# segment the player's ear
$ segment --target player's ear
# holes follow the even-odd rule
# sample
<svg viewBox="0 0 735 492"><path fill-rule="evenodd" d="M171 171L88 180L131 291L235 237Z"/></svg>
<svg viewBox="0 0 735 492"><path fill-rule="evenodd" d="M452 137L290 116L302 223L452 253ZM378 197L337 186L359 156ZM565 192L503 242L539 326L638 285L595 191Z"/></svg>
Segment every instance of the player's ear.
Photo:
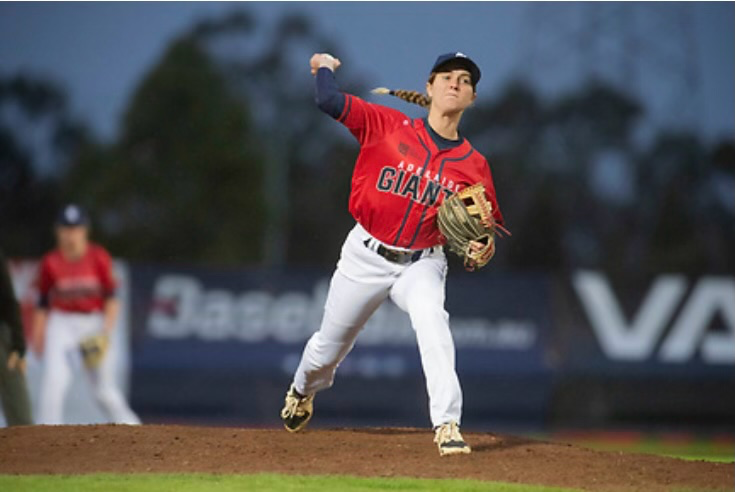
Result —
<svg viewBox="0 0 735 492"><path fill-rule="evenodd" d="M430 100L432 97L432 86L431 82L427 82L426 85L426 93Z"/></svg>

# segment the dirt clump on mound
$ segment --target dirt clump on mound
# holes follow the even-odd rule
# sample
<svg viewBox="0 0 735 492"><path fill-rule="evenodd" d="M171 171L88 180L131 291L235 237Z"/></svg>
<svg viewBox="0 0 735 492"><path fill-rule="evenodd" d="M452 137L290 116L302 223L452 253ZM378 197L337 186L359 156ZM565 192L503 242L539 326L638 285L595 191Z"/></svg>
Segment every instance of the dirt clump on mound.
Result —
<svg viewBox="0 0 735 492"><path fill-rule="evenodd" d="M473 454L441 458L438 454L431 431L412 429L363 429L309 430L292 435L283 430L149 425L139 426L91 425L87 426L37 426L0 429L0 474L79 474L97 472L125 473L202 472L246 474L264 472L295 474L335 474L380 477L462 478L568 487L598 491L668 491L676 489L713 490L733 490L733 465L680 460L650 455L602 452L565 444L545 442L488 433L463 433L473 449Z"/></svg>

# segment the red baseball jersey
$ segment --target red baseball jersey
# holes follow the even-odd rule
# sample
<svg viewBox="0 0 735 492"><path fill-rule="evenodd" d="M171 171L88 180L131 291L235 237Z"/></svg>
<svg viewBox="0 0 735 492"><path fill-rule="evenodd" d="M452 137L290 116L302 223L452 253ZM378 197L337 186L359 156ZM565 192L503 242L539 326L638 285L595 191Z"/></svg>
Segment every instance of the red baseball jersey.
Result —
<svg viewBox="0 0 735 492"><path fill-rule="evenodd" d="M368 232L383 243L409 249L423 249L446 242L436 224L437 209L444 199L464 188L480 181L484 184L488 200L492 203L494 218L499 224L503 223L488 162L466 139L454 148L440 150L429 135L422 119L411 119L399 111L380 105L369 103L353 95L345 94L344 110L337 120L346 126L359 142L361 147L353 173L349 203L350 213Z"/></svg>
<svg viewBox="0 0 735 492"><path fill-rule="evenodd" d="M106 299L115 294L116 284L110 255L102 246L90 243L85 254L77 261L66 260L58 249L50 252L43 257L38 273L37 282L41 305L55 309L71 312L88 313L102 310Z"/></svg>

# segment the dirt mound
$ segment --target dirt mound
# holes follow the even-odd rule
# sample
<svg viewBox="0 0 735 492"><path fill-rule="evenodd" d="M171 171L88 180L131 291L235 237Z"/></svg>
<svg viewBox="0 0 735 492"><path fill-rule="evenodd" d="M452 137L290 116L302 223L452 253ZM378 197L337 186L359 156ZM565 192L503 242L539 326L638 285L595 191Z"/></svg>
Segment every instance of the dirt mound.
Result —
<svg viewBox="0 0 735 492"><path fill-rule="evenodd" d="M588 490L667 491L678 488L732 490L733 465L685 461L655 456L601 452L564 444L544 442L503 435L464 433L473 450L472 455L440 458L432 441L431 431L412 429L365 429L309 430L296 435L280 430L145 425L137 427L106 425L88 426L41 426L0 429L0 474L76 474L96 472L132 473L139 472L177 472L331 474L390 477L463 478L572 487Z"/></svg>

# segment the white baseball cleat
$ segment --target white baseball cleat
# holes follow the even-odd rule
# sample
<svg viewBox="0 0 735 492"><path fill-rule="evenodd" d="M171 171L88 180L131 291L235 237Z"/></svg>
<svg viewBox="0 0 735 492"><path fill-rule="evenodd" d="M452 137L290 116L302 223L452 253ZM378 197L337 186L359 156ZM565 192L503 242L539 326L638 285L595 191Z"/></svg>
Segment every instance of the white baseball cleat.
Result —
<svg viewBox="0 0 735 492"><path fill-rule="evenodd" d="M297 432L301 430L307 425L313 414L313 403L314 395L302 396L297 392L292 384L287 392L285 399L285 404L280 414L287 432Z"/></svg>
<svg viewBox="0 0 735 492"><path fill-rule="evenodd" d="M439 426L435 430L435 436L434 441L438 447L440 456L445 456L459 454L469 454L471 450L470 446L465 442L459 430L459 425L455 422L450 422Z"/></svg>

